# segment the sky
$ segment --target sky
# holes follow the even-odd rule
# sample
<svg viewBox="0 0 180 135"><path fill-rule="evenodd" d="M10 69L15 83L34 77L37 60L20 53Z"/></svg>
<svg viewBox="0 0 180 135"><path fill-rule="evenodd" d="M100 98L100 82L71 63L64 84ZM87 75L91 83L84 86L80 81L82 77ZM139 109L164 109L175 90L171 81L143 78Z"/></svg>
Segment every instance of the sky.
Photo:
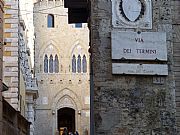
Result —
<svg viewBox="0 0 180 135"><path fill-rule="evenodd" d="M33 68L34 62L34 33L33 18L33 3L37 0L19 0L20 4L19 2L20 10L20 14L21 16L24 21L25 25L27 29L27 47L31 48L30 49L31 55L31 65Z"/></svg>

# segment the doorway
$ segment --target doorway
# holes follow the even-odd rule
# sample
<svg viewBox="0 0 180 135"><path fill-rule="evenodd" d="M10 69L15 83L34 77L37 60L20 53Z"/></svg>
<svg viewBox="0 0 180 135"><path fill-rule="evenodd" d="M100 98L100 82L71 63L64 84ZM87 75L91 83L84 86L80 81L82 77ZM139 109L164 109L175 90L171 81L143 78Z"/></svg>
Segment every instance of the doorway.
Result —
<svg viewBox="0 0 180 135"><path fill-rule="evenodd" d="M57 120L58 118L58 128L60 132L60 135L61 135L64 128L66 128L69 130L67 131L74 132L75 130L75 111L74 109L65 107L66 108L62 108L58 110L58 113L57 118L58 116Z"/></svg>

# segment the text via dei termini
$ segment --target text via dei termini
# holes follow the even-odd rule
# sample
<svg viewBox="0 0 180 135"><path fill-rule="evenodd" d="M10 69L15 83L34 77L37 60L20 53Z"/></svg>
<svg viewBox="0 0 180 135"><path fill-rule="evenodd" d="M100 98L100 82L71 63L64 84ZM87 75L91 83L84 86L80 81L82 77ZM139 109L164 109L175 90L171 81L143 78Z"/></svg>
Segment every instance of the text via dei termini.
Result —
<svg viewBox="0 0 180 135"><path fill-rule="evenodd" d="M111 40L112 48L112 59L120 59L125 58L125 59L144 60L153 60L157 59L163 61L167 61L167 55L166 38L166 34L161 32L143 32L139 34L136 32L126 32L112 31L111 37L112 36Z"/></svg>

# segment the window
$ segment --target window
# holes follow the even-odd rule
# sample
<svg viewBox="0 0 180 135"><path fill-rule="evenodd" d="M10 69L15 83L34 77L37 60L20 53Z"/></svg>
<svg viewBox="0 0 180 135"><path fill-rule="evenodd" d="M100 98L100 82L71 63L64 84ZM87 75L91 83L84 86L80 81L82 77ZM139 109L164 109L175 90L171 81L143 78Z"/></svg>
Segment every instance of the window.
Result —
<svg viewBox="0 0 180 135"><path fill-rule="evenodd" d="M48 59L47 55L45 55L44 60L44 72L47 73L48 73Z"/></svg>
<svg viewBox="0 0 180 135"><path fill-rule="evenodd" d="M53 73L53 57L54 56L50 55L49 62L49 73Z"/></svg>
<svg viewBox="0 0 180 135"><path fill-rule="evenodd" d="M72 60L72 72L75 73L76 73L76 59L75 55L73 55Z"/></svg>
<svg viewBox="0 0 180 135"><path fill-rule="evenodd" d="M82 66L83 70L82 68L84 74L85 73L87 72L87 63L86 56L84 54L82 62Z"/></svg>
<svg viewBox="0 0 180 135"><path fill-rule="evenodd" d="M81 57L82 56L78 55L77 66L77 72L80 73L81 73Z"/></svg>
<svg viewBox="0 0 180 135"><path fill-rule="evenodd" d="M59 56L55 55L54 65L54 69L55 71L53 72L58 73L59 71L59 62L58 57Z"/></svg>
<svg viewBox="0 0 180 135"><path fill-rule="evenodd" d="M54 27L54 16L51 14L48 15L48 21L47 19L48 23L48 26L49 28Z"/></svg>
<svg viewBox="0 0 180 135"><path fill-rule="evenodd" d="M82 23L75 23L75 28L82 28Z"/></svg>

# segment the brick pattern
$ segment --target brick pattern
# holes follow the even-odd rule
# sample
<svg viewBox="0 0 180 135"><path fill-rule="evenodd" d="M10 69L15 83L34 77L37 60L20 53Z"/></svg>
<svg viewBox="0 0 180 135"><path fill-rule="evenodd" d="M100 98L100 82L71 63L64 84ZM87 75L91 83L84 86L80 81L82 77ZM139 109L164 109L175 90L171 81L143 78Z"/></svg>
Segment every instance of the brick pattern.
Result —
<svg viewBox="0 0 180 135"><path fill-rule="evenodd" d="M18 1L14 0L10 0L12 1L6 1L5 4L5 16L4 37L4 42L6 42L6 44L4 47L3 66L4 64L3 73L3 80L5 83L9 88L9 90L3 93L4 96L11 105L17 110L18 110L18 80L14 81L14 79L18 78L18 37Z"/></svg>

